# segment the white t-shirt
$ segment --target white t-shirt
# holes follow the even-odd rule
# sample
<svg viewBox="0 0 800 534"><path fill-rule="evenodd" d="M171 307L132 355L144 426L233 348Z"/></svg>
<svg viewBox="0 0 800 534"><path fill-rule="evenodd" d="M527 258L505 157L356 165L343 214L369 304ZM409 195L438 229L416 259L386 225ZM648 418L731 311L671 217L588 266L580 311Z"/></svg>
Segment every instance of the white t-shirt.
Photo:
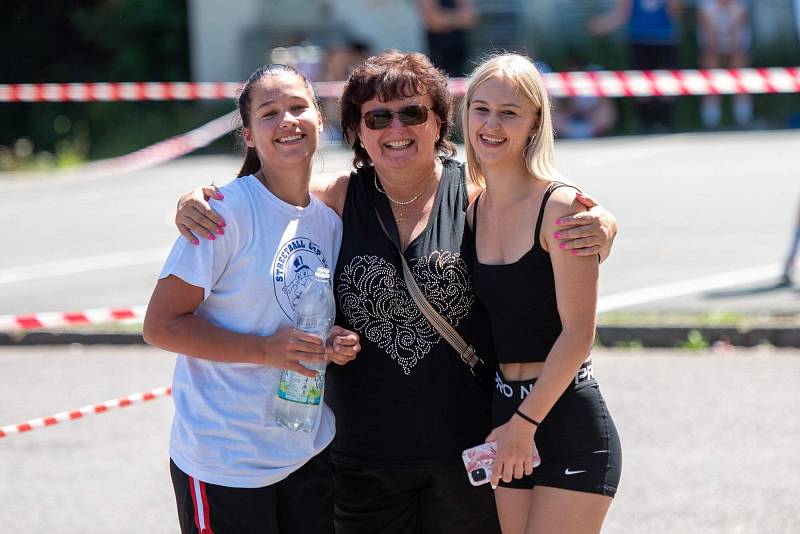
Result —
<svg viewBox="0 0 800 534"><path fill-rule="evenodd" d="M174 275L192 285L204 288L204 300L194 313L215 325L235 332L268 335L293 322L295 304L306 284L312 281L317 266L326 266L333 272L342 236L342 221L334 212L313 196L307 208L296 207L277 198L251 175L237 179L221 188L225 201L213 202L213 207L226 221L225 235L213 241L201 239L197 246L178 238L159 277ZM204 482L231 487L250 488L263 487L282 480L327 446L334 436L334 419L330 408L322 402L322 413L315 431L311 433L289 431L276 425L273 406L282 369L246 363L221 363L178 354L173 379L174 418L170 438L170 457L182 471Z"/></svg>

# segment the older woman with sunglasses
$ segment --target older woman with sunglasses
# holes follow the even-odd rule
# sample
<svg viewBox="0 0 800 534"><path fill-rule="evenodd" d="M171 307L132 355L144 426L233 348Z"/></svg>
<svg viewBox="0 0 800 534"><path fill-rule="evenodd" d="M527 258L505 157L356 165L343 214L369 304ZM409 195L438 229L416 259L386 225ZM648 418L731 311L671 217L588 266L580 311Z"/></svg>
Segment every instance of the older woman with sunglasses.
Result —
<svg viewBox="0 0 800 534"><path fill-rule="evenodd" d="M346 366L329 369L325 395L336 416L336 433L331 452L335 468L336 529L338 533L494 533L500 531L489 486L471 487L460 459L461 451L483 441L490 428L489 400L454 349L441 337L416 307L404 281L399 246L419 287L433 307L483 356L492 358L493 346L485 310L475 299L468 269L473 236L465 224L466 208L480 190L466 181L464 164L452 159L456 149L448 137L453 106L445 76L422 54L391 51L368 59L352 71L341 98L342 131L354 152L355 171L332 180L312 182L311 191L343 217L343 239L334 279L338 324L358 332L363 343L360 358ZM576 255L608 254L617 227L613 216L598 207L561 220L563 244ZM183 196L176 219L181 234L194 241L191 231L210 236L224 223L208 206L202 196L216 196L215 190L204 187Z"/></svg>

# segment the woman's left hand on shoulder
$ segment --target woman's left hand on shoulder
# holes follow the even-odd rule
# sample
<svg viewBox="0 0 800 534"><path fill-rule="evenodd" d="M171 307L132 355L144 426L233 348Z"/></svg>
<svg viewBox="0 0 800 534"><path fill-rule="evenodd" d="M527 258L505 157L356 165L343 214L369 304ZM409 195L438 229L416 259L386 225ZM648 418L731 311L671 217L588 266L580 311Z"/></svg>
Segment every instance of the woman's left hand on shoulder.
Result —
<svg viewBox="0 0 800 534"><path fill-rule="evenodd" d="M563 249L572 251L573 256L589 256L599 254L604 260L609 254L618 230L617 220L614 215L600 206L594 198L585 194L577 193L575 198L589 210L566 216L562 216L556 220L557 231L554 236L564 245Z"/></svg>
<svg viewBox="0 0 800 534"><path fill-rule="evenodd" d="M519 479L533 474L534 454L535 447L534 442L535 427L517 417L512 417L508 422L495 428L486 439L486 443L494 441L497 445L497 451L492 476L491 484L494 489L501 479L508 484L513 479Z"/></svg>
<svg viewBox="0 0 800 534"><path fill-rule="evenodd" d="M327 356L329 360L339 365L343 365L353 360L361 349L360 342L360 338L357 333L351 331L338 326L333 326L328 336L328 345Z"/></svg>

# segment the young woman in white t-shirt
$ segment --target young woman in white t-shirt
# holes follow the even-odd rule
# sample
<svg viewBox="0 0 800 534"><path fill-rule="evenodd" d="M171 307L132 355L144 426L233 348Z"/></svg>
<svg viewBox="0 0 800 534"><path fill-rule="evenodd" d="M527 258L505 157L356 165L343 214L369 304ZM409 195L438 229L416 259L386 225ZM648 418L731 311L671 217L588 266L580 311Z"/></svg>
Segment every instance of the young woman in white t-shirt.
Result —
<svg viewBox="0 0 800 534"><path fill-rule="evenodd" d="M175 412L170 439L170 466L182 533L225 532L277 532L282 533L333 532L332 473L326 449L335 432L332 411L322 403L317 425L310 433L289 431L277 425L273 407L282 370L287 369L309 376L317 374L300 363L329 360L341 366L354 358L360 347L357 334L335 326L330 333L327 351L319 338L292 329L296 300L318 266L334 269L342 234L342 222L335 212L308 193L313 159L323 124L311 85L301 73L284 65L268 65L254 72L246 83L238 100L247 152L237 179L220 188L215 208L224 213L226 227L215 230L226 239L189 242L177 239L151 298L143 326L146 342L177 354L173 383Z"/></svg>

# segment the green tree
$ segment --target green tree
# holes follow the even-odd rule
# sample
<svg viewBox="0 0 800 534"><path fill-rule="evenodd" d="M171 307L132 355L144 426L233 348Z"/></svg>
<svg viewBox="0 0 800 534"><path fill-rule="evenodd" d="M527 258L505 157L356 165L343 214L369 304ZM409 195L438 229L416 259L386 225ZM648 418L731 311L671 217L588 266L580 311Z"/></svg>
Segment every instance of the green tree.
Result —
<svg viewBox="0 0 800 534"><path fill-rule="evenodd" d="M4 14L0 23L0 45L11 55L0 70L0 83L21 83L105 81L176 81L189 79L187 13L186 0L84 0L80 2L51 2L44 6L27 2L14 2L4 7ZM0 105L0 145L12 146L21 137L30 138L36 151L56 152L57 147L81 138L81 144L90 144L92 156L103 157L127 152L193 127L216 111L214 106L203 108L201 113L194 112L198 103L8 103ZM63 116L73 128L65 131L55 125L65 123Z"/></svg>

